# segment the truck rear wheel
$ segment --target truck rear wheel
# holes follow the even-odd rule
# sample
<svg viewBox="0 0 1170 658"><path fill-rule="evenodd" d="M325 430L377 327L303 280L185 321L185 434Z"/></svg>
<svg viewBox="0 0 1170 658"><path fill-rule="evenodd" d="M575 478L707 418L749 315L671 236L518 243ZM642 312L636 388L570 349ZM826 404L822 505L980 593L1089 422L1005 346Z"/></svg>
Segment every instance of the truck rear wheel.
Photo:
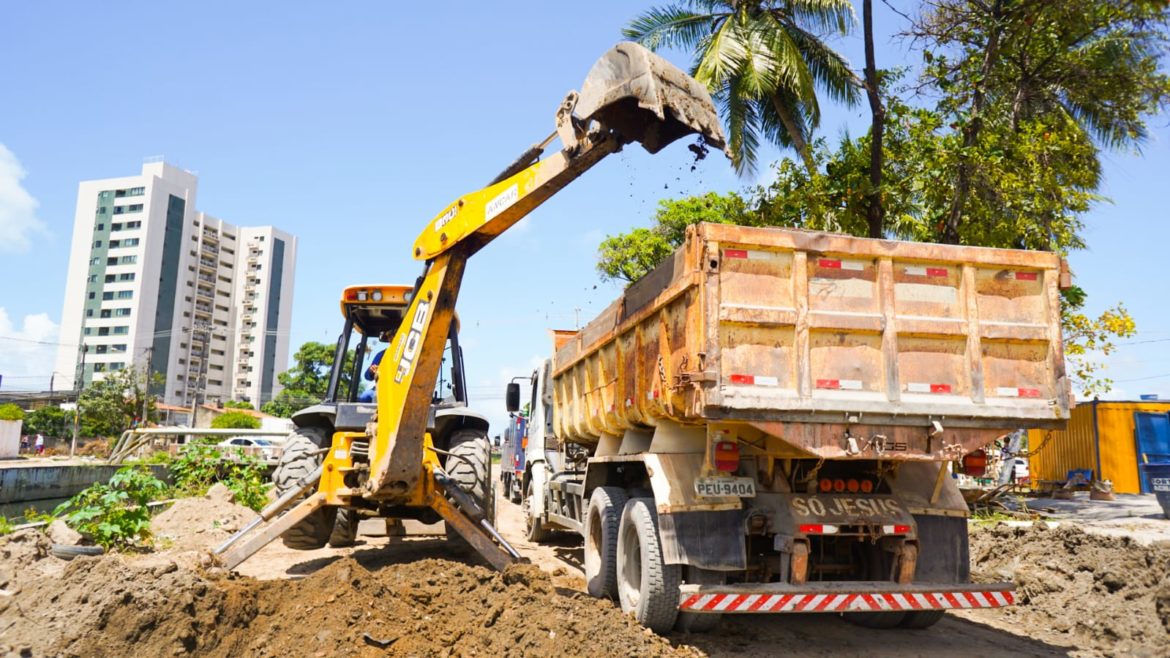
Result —
<svg viewBox="0 0 1170 658"><path fill-rule="evenodd" d="M683 612L681 610L675 623L675 630L691 633L704 633L715 629L718 625L722 618L723 614ZM726 573L687 565L683 570L682 579L685 584L712 585L723 585L726 581Z"/></svg>
<svg viewBox="0 0 1170 658"><path fill-rule="evenodd" d="M922 549L919 553L916 569L915 582L967 583L970 579L968 532L966 520L960 517L947 517L935 515L914 515ZM944 610L909 611L900 624L900 628L915 629L926 629L939 621L946 615Z"/></svg>
<svg viewBox="0 0 1170 658"><path fill-rule="evenodd" d="M494 525L495 517L490 478L490 441L484 433L476 430L461 430L453 434L449 444L449 452L445 464L445 470L463 491L467 493L484 512L489 522ZM458 542L466 543L465 539L453 528L447 524L445 531L448 539Z"/></svg>
<svg viewBox="0 0 1170 658"><path fill-rule="evenodd" d="M614 599L617 595L617 540L620 522L627 499L625 491L617 487L598 487L592 493L589 501L584 528L584 575L586 580L588 593L593 597Z"/></svg>
<svg viewBox="0 0 1170 658"><path fill-rule="evenodd" d="M272 476L278 496L293 488L298 480L314 471L323 459L316 453L330 441L327 430L319 427L301 427L290 434L285 441L284 449ZM298 550L312 550L324 547L331 537L337 514L337 507L322 507L282 534L282 541L286 547Z"/></svg>
<svg viewBox="0 0 1170 658"><path fill-rule="evenodd" d="M639 623L657 633L665 633L671 630L678 616L680 571L679 565L669 565L664 562L659 538L657 518L653 498L635 498L629 500L624 507L619 528L617 551L617 572L618 598L623 612L633 613Z"/></svg>

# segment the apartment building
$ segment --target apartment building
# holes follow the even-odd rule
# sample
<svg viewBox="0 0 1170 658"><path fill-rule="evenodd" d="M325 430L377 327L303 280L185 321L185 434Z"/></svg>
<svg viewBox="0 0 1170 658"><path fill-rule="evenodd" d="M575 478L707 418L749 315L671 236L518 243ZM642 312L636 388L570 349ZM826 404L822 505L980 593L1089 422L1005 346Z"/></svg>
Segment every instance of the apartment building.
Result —
<svg viewBox="0 0 1170 658"><path fill-rule="evenodd" d="M154 390L166 403L186 406L205 401L248 400L258 407L280 392L276 374L286 369L297 238L272 227L238 227L196 209L197 176L161 161L147 161L140 175L81 182L79 188L65 296L56 371L67 380L80 377L85 384L130 366L162 375L163 383Z"/></svg>

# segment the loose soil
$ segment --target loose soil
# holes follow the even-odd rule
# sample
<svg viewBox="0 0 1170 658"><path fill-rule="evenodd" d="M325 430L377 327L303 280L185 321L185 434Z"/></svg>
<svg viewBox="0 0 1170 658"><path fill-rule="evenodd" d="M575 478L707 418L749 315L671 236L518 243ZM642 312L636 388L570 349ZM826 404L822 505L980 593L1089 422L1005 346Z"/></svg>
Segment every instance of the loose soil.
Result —
<svg viewBox="0 0 1170 658"><path fill-rule="evenodd" d="M693 649L675 646L640 627L609 604L576 592L558 592L546 573L529 564L498 573L479 566L433 559L387 566L371 572L353 559L341 559L298 581L259 581L184 568L164 552L146 559L122 555L75 559L56 577L41 577L35 564L48 559L47 548L27 531L1 541L0 554L11 557L16 570L7 595L0 598L0 654L80 656L136 655L267 656L547 656L551 655L698 656Z"/></svg>
<svg viewBox="0 0 1170 658"><path fill-rule="evenodd" d="M1161 542L1145 545L1125 537L1117 538L1090 534L1067 524L1051 529L1041 522L1029 528L1000 527L972 531L971 556L973 579L980 581L1013 581L1019 605L994 611L977 611L964 614L973 620L999 620L1027 630L1030 635L1054 643L1078 648L1078 655L1170 656L1170 543Z"/></svg>

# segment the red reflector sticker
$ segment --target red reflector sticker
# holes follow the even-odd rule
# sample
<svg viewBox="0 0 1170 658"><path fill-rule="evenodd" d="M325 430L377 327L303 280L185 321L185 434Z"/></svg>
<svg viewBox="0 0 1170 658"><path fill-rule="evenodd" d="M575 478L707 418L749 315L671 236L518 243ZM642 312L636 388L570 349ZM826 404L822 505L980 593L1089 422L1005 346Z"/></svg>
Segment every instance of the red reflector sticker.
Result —
<svg viewBox="0 0 1170 658"><path fill-rule="evenodd" d="M1039 389L1027 388L1019 388L1019 397L1028 398L1041 398L1041 392Z"/></svg>
<svg viewBox="0 0 1170 658"><path fill-rule="evenodd" d="M948 394L951 393L951 386L947 384L930 384L930 393L944 393Z"/></svg>
<svg viewBox="0 0 1170 658"><path fill-rule="evenodd" d="M750 385L754 384L754 377L751 375L737 374L733 374L729 377L732 384L739 384Z"/></svg>
<svg viewBox="0 0 1170 658"><path fill-rule="evenodd" d="M745 259L749 256L747 250L735 249L725 249L724 252L724 258Z"/></svg>
<svg viewBox="0 0 1170 658"><path fill-rule="evenodd" d="M1038 280L1038 272L1028 272L1016 271L1015 274L1015 279L1023 281L1034 281Z"/></svg>
<svg viewBox="0 0 1170 658"><path fill-rule="evenodd" d="M931 277L948 277L948 270L945 268L931 268L927 267L926 270L926 276Z"/></svg>
<svg viewBox="0 0 1170 658"><path fill-rule="evenodd" d="M818 379L816 382L816 387L822 389L839 389L839 380L822 379Z"/></svg>
<svg viewBox="0 0 1170 658"><path fill-rule="evenodd" d="M841 267L841 260L825 259L817 259L817 266L823 268L840 269Z"/></svg>

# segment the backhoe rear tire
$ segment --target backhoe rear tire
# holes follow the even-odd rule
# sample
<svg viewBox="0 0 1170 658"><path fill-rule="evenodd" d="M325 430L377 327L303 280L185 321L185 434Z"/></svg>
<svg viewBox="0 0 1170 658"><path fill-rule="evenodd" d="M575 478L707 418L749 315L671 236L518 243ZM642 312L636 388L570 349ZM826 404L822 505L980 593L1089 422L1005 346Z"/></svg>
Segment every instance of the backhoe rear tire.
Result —
<svg viewBox="0 0 1170 658"><path fill-rule="evenodd" d="M475 502L485 513L489 522L494 526L495 517L490 477L491 446L486 434L478 430L460 430L452 436L445 465L446 472ZM449 523L446 527L447 539L466 545L466 541Z"/></svg>
<svg viewBox="0 0 1170 658"><path fill-rule="evenodd" d="M322 460L322 456L314 453L329 445L330 439L327 429L316 427L301 427L290 434L285 441L284 449L272 476L278 497L293 488L298 480L314 471ZM337 512L336 507L322 507L282 534L282 541L286 547L298 550L312 550L324 547L333 533Z"/></svg>

